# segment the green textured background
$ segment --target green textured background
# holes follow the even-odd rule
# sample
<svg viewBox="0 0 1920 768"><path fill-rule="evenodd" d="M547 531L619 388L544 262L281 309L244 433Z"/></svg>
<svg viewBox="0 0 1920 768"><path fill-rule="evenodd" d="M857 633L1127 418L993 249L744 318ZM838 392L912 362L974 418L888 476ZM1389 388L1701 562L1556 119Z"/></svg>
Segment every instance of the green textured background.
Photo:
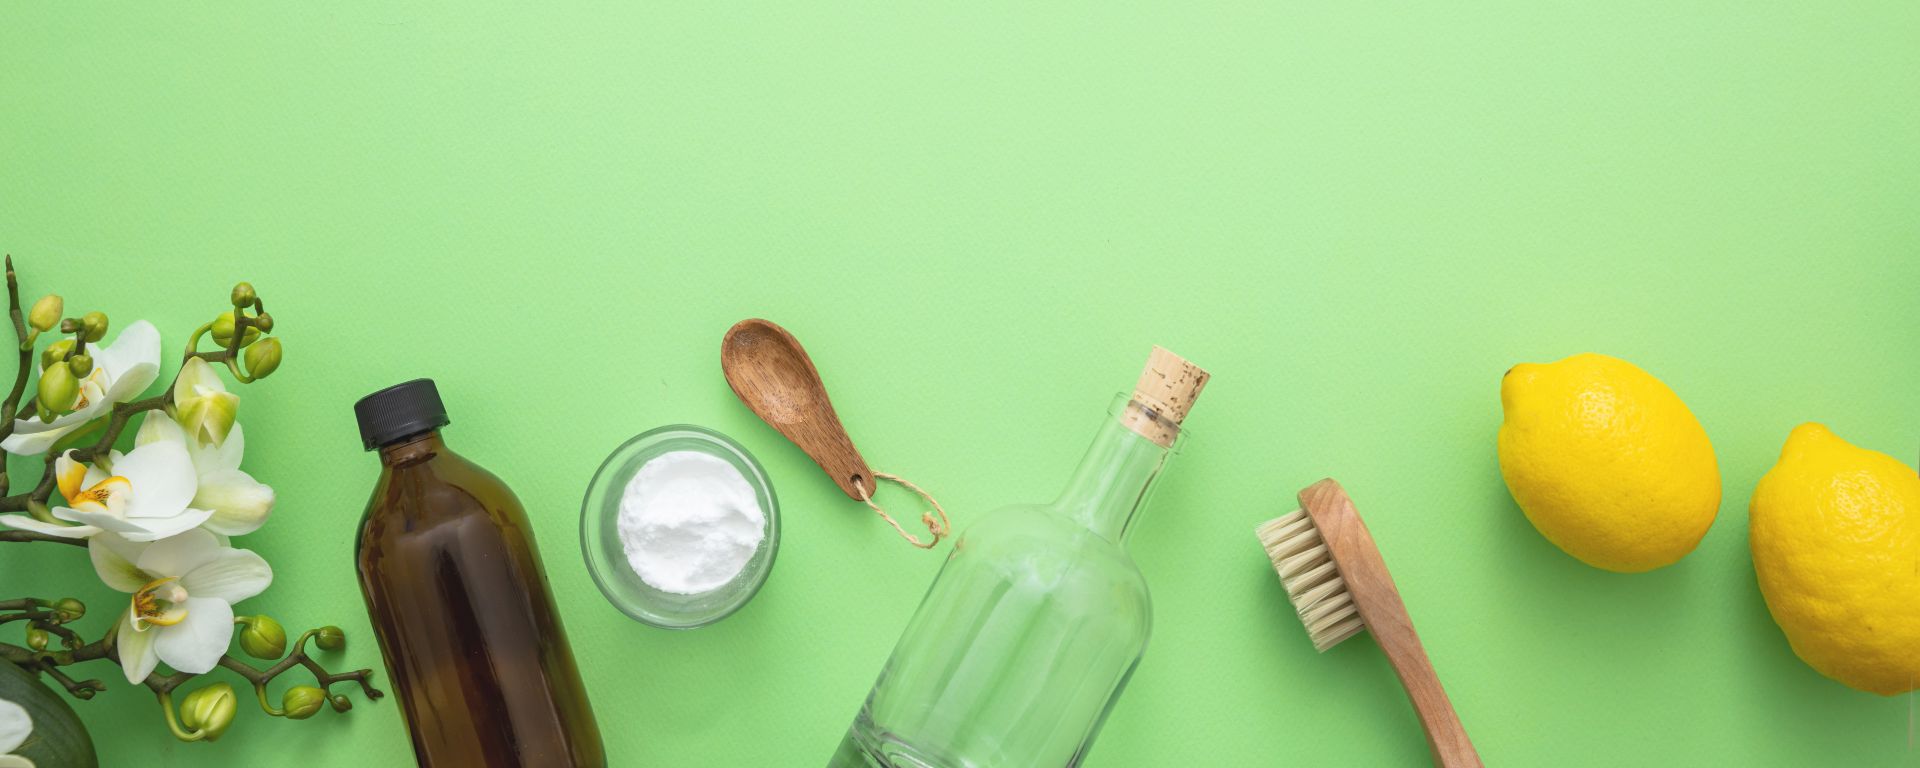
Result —
<svg viewBox="0 0 1920 768"><path fill-rule="evenodd" d="M411 376L436 376L454 414L451 442L507 479L528 504L615 765L819 765L827 759L940 561L904 545L733 399L717 369L721 333L748 315L778 319L808 344L866 456L937 491L962 525L999 504L1052 497L1113 392L1129 386L1151 343L1169 345L1216 375L1190 423L1195 436L1133 539L1157 604L1155 640L1088 762L1093 766L1422 764L1426 748L1388 666L1367 638L1315 655L1250 532L1310 481L1333 474L1355 493L1481 753L1494 765L1920 765L1910 700L1852 692L1797 662L1760 602L1746 549L1746 500L1794 424L1820 419L1849 440L1913 461L1920 299L1920 7L1911 2L853 3L82 2L9 2L0 13L0 249L15 254L28 293L63 292L70 308L155 321L173 351L243 277L260 287L288 346L280 374L242 390L251 471L282 494L269 527L241 540L276 565L273 589L243 607L303 627L338 621L352 638L341 664L379 665L352 573L352 538L377 466L358 446L349 407L357 396ZM1726 488L1719 521L1693 556L1657 573L1623 577L1582 566L1534 533L1505 492L1493 456L1503 369L1588 350L1629 358L1686 398L1714 439ZM578 555L577 504L600 458L633 433L668 422L700 423L734 435L766 464L785 508L787 532L771 582L739 616L678 634L637 626L600 599ZM175 745L146 694L120 686L80 708L110 765L401 766L408 747L391 701L292 723L246 711L220 745ZM36 544L0 557L0 592L90 598L97 633L114 603L77 552Z"/></svg>

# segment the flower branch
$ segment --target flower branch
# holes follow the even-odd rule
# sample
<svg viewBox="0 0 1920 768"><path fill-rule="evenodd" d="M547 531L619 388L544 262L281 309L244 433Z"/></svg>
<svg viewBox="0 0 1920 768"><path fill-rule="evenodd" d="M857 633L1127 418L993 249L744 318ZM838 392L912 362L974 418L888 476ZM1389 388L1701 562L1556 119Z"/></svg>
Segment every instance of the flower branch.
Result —
<svg viewBox="0 0 1920 768"><path fill-rule="evenodd" d="M0 543L9 542L41 542L67 544L83 548L87 546L85 540L50 535L36 532L19 530L0 530Z"/></svg>
<svg viewBox="0 0 1920 768"><path fill-rule="evenodd" d="M76 698L87 699L106 687L98 680L75 680L64 668L101 659L120 665L126 679L153 691L172 734L184 741L216 741L233 720L235 698L231 684L219 682L194 689L175 702L175 692L219 666L251 683L264 713L304 720L325 705L346 713L353 702L333 686L355 684L368 699L381 698L369 668L334 673L306 651L309 641L324 652L341 649L346 639L336 626L300 634L289 653L281 625L265 615L235 617L232 605L265 590L274 573L259 555L229 542L262 526L275 501L273 490L239 469L246 441L235 417L239 400L215 371L221 365L242 385L260 380L276 371L284 351L262 299L247 282L233 286L226 310L191 333L175 373L161 394L137 400L159 374L159 334L146 322L135 322L108 343L109 318L99 311L68 318L61 297L49 294L24 310L11 257L6 260L9 315L19 343L20 363L13 386L0 403L0 448L15 455L44 455L41 476L32 488L12 493L12 478L0 471L0 542L58 542L87 548L95 571L107 585L131 596L115 624L99 639L88 643L67 625L85 614L85 605L72 598L0 600L0 624L25 623L25 645L0 643L0 658L55 681ZM277 705L269 699L268 685L298 667L314 681L288 688ZM38 353L39 382L30 391L37 338L56 331L60 337ZM227 625L238 626L238 648L252 658L275 662L264 669L227 650L237 643ZM130 427L137 427L130 451L115 450ZM209 336L214 348L200 349Z"/></svg>

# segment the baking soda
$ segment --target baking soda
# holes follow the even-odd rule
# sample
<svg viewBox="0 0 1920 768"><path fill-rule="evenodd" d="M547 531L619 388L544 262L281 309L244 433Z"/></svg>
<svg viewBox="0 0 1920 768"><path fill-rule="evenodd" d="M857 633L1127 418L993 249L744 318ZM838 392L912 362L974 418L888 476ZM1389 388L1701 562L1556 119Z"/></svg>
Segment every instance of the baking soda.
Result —
<svg viewBox="0 0 1920 768"><path fill-rule="evenodd" d="M624 488L616 526L630 567L646 584L664 592L687 595L705 593L724 586L739 575L765 537L765 519L753 487L736 467L724 459L700 451L673 451L647 461Z"/></svg>

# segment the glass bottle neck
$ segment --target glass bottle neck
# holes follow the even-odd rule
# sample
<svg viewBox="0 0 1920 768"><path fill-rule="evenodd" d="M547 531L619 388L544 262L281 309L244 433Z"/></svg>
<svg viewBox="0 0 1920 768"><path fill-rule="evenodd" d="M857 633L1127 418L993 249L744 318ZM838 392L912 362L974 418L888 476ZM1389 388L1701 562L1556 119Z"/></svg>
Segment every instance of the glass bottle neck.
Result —
<svg viewBox="0 0 1920 768"><path fill-rule="evenodd" d="M406 438L401 441L382 446L378 451L384 469L408 465L428 460L448 450L437 429Z"/></svg>
<svg viewBox="0 0 1920 768"><path fill-rule="evenodd" d="M1115 415L1106 419L1074 474L1054 507L1101 536L1117 544L1123 544L1170 452L1122 423Z"/></svg>

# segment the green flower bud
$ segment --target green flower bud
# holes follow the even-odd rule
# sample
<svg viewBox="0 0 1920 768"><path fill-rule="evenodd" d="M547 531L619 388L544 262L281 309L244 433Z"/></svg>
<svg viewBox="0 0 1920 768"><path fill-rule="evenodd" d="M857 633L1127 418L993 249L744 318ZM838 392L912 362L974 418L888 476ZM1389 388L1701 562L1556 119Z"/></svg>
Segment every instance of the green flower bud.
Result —
<svg viewBox="0 0 1920 768"><path fill-rule="evenodd" d="M229 311L220 315L214 322L211 332L216 344L222 347L226 347L230 345L236 325L235 312ZM260 332L258 328L249 327L242 341L243 347L253 343L259 337Z"/></svg>
<svg viewBox="0 0 1920 768"><path fill-rule="evenodd" d="M271 315L265 312L260 312L254 319L254 323L262 332L271 333L273 329L273 321Z"/></svg>
<svg viewBox="0 0 1920 768"><path fill-rule="evenodd" d="M63 308L63 299L59 295L49 294L37 300L30 310L28 317L28 325L37 330L42 332L51 330L62 318Z"/></svg>
<svg viewBox="0 0 1920 768"><path fill-rule="evenodd" d="M79 378L85 378L93 369L93 362L90 355L84 353L68 357L67 364L73 375Z"/></svg>
<svg viewBox="0 0 1920 768"><path fill-rule="evenodd" d="M63 413L71 410L79 396L79 383L67 365L54 365L43 370L37 389L38 403L50 411Z"/></svg>
<svg viewBox="0 0 1920 768"><path fill-rule="evenodd" d="M77 620L85 615L86 607L84 603L77 599L69 597L57 601L53 607L62 622L67 623Z"/></svg>
<svg viewBox="0 0 1920 768"><path fill-rule="evenodd" d="M48 632L41 628L29 625L25 632L26 638L26 645L35 652L44 651L48 645L50 637Z"/></svg>
<svg viewBox="0 0 1920 768"><path fill-rule="evenodd" d="M50 423L57 417L45 404L36 400L35 404L36 414L37 418L44 423Z"/></svg>
<svg viewBox="0 0 1920 768"><path fill-rule="evenodd" d="M188 730L205 732L205 741L217 741L232 723L237 707L237 699L231 685L222 682L196 690L188 694L180 703L180 721Z"/></svg>
<svg viewBox="0 0 1920 768"><path fill-rule="evenodd" d="M257 298L255 290L250 283L243 281L236 284L232 290L230 297L231 303L237 307L251 306Z"/></svg>
<svg viewBox="0 0 1920 768"><path fill-rule="evenodd" d="M282 359L282 345L279 337L268 337L250 347L245 351L244 358L249 376L255 379L264 378L276 370Z"/></svg>
<svg viewBox="0 0 1920 768"><path fill-rule="evenodd" d="M192 440L201 445L219 445L224 442L235 421L239 397L227 391L224 382L210 365L202 358L192 357L185 362L176 378L172 391L174 405L173 416Z"/></svg>
<svg viewBox="0 0 1920 768"><path fill-rule="evenodd" d="M331 651L341 650L345 644L344 632L339 627L329 625L318 629L314 637L315 644L322 650Z"/></svg>
<svg viewBox="0 0 1920 768"><path fill-rule="evenodd" d="M92 343L100 341L108 331L109 325L108 317L104 313L96 311L85 314L81 319L81 326L84 331L84 337L87 342Z"/></svg>
<svg viewBox="0 0 1920 768"><path fill-rule="evenodd" d="M62 339L51 344L42 352L41 360L42 368L51 368L57 363L66 360L74 345L74 339Z"/></svg>
<svg viewBox="0 0 1920 768"><path fill-rule="evenodd" d="M239 620L243 627L239 640L240 647L248 654L261 660L277 660L284 655L286 644L286 633L278 622L265 614L251 617L243 617Z"/></svg>
<svg viewBox="0 0 1920 768"><path fill-rule="evenodd" d="M317 687L301 685L289 689L283 694L282 709L286 718L297 720L306 719L317 713L327 701L327 694Z"/></svg>
<svg viewBox="0 0 1920 768"><path fill-rule="evenodd" d="M334 695L330 700L331 705L336 712L343 713L349 711L352 707L352 702L345 695Z"/></svg>

